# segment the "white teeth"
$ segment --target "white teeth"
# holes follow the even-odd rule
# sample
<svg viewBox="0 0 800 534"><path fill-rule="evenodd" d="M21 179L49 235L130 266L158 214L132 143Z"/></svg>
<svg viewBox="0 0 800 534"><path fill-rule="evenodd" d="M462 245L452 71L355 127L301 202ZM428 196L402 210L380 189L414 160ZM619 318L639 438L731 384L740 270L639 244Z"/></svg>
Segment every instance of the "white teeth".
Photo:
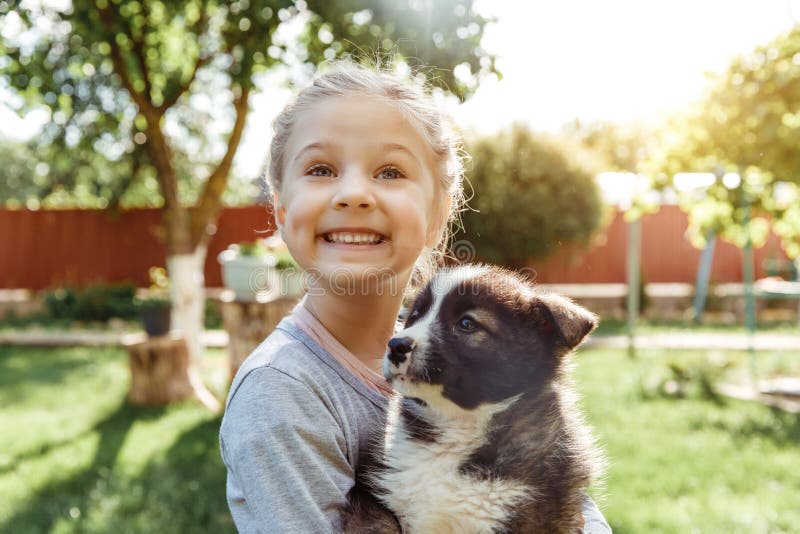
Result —
<svg viewBox="0 0 800 534"><path fill-rule="evenodd" d="M377 234L367 233L354 233L335 232L331 233L325 234L326 239L331 242L340 243L372 244L381 242L382 240L381 236Z"/></svg>

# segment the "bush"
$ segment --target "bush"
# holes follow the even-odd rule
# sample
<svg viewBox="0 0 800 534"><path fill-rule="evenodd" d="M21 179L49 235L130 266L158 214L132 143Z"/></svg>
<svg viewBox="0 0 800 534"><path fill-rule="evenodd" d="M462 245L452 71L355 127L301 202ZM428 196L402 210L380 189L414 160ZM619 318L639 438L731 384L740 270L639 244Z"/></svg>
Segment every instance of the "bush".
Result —
<svg viewBox="0 0 800 534"><path fill-rule="evenodd" d="M566 243L586 243L601 223L602 205L599 191L591 171L573 162L554 144L537 139L530 131L520 126L514 126L511 130L480 139L469 148L475 164L467 176L474 189L474 196L470 201L470 207L478 211L467 210L463 214L464 233L457 235L455 239L469 239L474 245L478 259L517 267L526 265L529 260L543 258Z"/></svg>
<svg viewBox="0 0 800 534"><path fill-rule="evenodd" d="M169 305L169 300L157 298L139 299L135 298L136 288L131 284L100 284L83 288L67 287L58 288L44 293L43 300L47 314L43 319L56 319L70 321L106 321L111 318L119 318L127 320L137 320L139 308L151 308ZM205 305L204 322L205 328L213 329L222 328L222 318L216 304L210 299L206 299ZM21 321L10 316L2 322L9 324L26 324L30 321Z"/></svg>
<svg viewBox="0 0 800 534"><path fill-rule="evenodd" d="M55 289L52 291L48 291L43 294L43 302L49 316L53 318L74 318L77 298L77 290L69 287Z"/></svg>
<svg viewBox="0 0 800 534"><path fill-rule="evenodd" d="M216 303L211 299L206 299L205 303L204 318L204 328L209 329L219 329L223 327L223 322L221 314Z"/></svg>
<svg viewBox="0 0 800 534"><path fill-rule="evenodd" d="M134 319L137 313L134 304L134 300L136 289L133 284L99 284L78 288L64 287L45 293L43 299L44 303L49 315L53 318L87 321L106 321L113 317L124 319Z"/></svg>
<svg viewBox="0 0 800 534"><path fill-rule="evenodd" d="M660 397L681 399L688 398L697 398L711 400L720 404L725 401L718 390L718 385L726 377L726 373L734 366L734 361L722 353L713 352L695 357L668 357L665 362L656 364L649 374L643 377L640 386L640 394L643 399L651 399Z"/></svg>

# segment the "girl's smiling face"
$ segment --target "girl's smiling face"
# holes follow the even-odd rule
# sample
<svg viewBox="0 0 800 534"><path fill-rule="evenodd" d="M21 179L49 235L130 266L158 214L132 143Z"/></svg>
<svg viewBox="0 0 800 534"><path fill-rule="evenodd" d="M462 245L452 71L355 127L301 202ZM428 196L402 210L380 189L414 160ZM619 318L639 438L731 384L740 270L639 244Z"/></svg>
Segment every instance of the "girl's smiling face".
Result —
<svg viewBox="0 0 800 534"><path fill-rule="evenodd" d="M437 183L439 174L434 153L425 138L388 99L348 96L328 98L299 113L286 146L281 189L275 200L275 214L284 240L300 266L324 280L325 284L362 281L369 276L376 277L391 273L404 285L424 247L436 245L446 222L449 206Z"/></svg>

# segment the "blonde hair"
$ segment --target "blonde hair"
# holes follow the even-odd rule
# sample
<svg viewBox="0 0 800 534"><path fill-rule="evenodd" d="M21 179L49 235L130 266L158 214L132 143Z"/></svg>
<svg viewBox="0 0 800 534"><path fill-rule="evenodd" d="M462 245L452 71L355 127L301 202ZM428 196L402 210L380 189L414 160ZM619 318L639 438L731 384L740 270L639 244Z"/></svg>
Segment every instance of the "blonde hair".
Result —
<svg viewBox="0 0 800 534"><path fill-rule="evenodd" d="M273 122L274 133L270 149L270 164L266 179L271 192L279 194L283 181L284 159L287 143L298 114L326 98L348 96L372 96L387 99L394 103L409 122L416 126L428 141L439 167L437 174L438 182L436 190L446 193L450 198L450 207L445 228L439 241L433 248L426 248L415 264L408 293L414 292L428 281L447 256L447 244L453 232L453 225L458 223L458 215L464 202L463 177L464 172L462 142L449 120L434 103L428 91L407 79L383 70L374 70L349 61L341 61L336 63L326 72L316 77L312 84L299 92L295 99L286 106ZM435 213L436 220L440 220L441 213Z"/></svg>

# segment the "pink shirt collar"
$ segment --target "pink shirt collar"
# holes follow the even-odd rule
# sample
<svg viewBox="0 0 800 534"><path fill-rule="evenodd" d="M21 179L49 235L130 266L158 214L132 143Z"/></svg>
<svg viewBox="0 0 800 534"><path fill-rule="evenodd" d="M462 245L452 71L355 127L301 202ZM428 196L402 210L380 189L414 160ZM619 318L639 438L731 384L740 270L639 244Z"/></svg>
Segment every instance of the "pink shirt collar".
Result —
<svg viewBox="0 0 800 534"><path fill-rule="evenodd" d="M304 305L305 297L295 306L290 315L293 322L330 354L352 374L366 385L385 396L391 396L394 392L392 387L381 375L370 368L336 339L321 322L318 318L311 313Z"/></svg>

